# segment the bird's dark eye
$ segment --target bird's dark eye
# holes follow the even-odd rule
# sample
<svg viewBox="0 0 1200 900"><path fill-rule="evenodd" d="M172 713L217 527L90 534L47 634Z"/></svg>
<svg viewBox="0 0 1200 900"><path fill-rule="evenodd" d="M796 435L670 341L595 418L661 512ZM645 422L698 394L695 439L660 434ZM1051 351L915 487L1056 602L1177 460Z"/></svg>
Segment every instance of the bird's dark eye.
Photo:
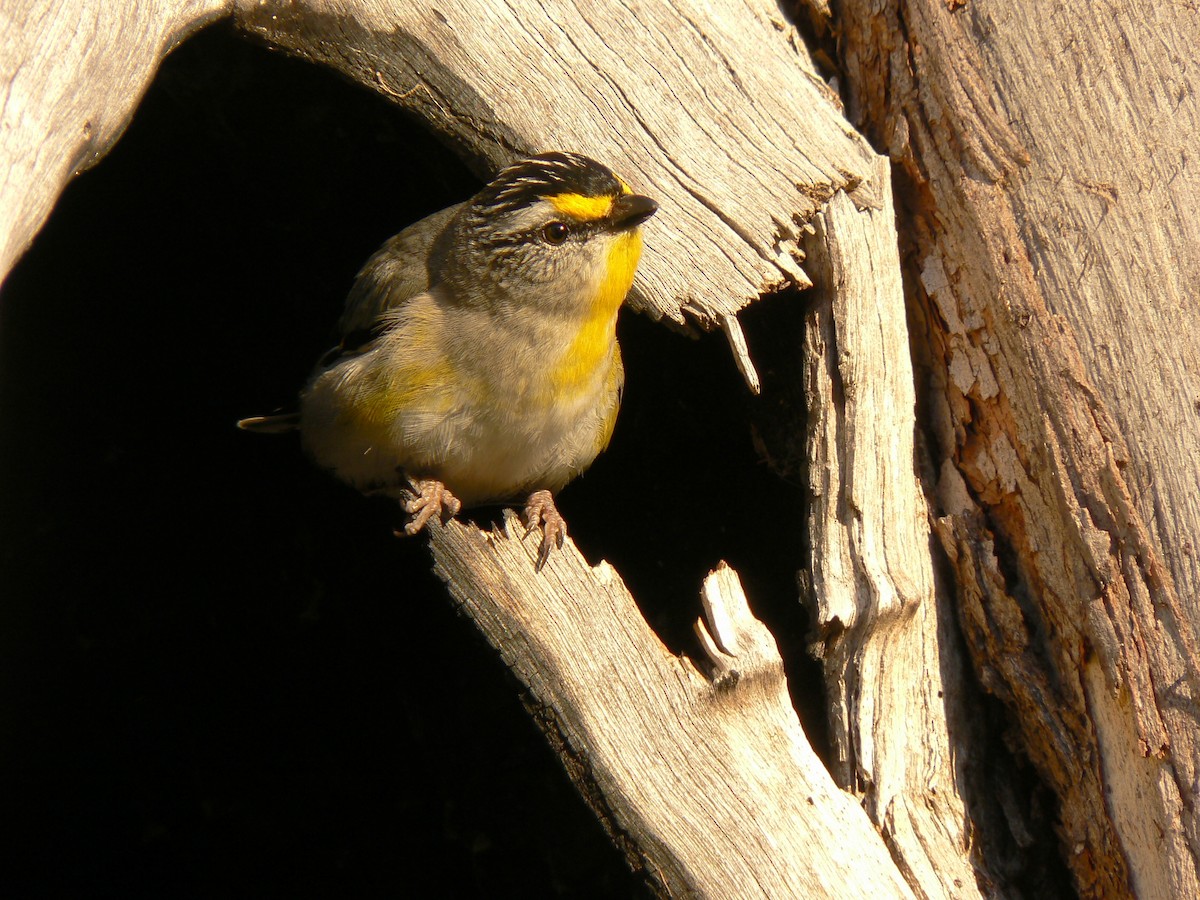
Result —
<svg viewBox="0 0 1200 900"><path fill-rule="evenodd" d="M542 236L546 242L555 245L560 245L565 242L570 233L570 229L568 225L560 221L552 221L543 227L542 232Z"/></svg>

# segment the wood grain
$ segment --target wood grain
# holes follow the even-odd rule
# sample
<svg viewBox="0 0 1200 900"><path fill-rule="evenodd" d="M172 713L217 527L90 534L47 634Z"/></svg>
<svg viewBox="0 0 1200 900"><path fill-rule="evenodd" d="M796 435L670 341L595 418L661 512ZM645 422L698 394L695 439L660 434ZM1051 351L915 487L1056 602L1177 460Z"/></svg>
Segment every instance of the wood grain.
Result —
<svg viewBox="0 0 1200 900"><path fill-rule="evenodd" d="M813 752L792 709L780 658L768 630L752 616L736 575L722 564L709 576L703 592L709 618L701 626L712 655L708 678L687 659L672 656L649 628L616 572L604 562L591 568L570 542L552 555L541 575L531 575L540 534L527 535L513 514L502 528L487 534L455 520L433 530L434 568L454 597L529 690L531 711L562 757L570 775L632 863L672 896L733 897L912 897L864 809L836 786Z"/></svg>
<svg viewBox="0 0 1200 900"><path fill-rule="evenodd" d="M0 6L0 280L7 274L46 220L62 189L73 177L98 161L121 135L165 54L190 34L229 11L229 4L220 0L132 0L128 3L44 2L37 0L12 0Z"/></svg>
<svg viewBox="0 0 1200 900"><path fill-rule="evenodd" d="M986 896L968 854L970 821L950 759L970 751L959 731L951 735L947 722L961 723L967 714L962 701L963 665L953 635L954 609L935 595L926 505L915 467L915 400L893 209L859 211L840 193L815 217L808 262L818 295L806 318L805 347L812 585L835 751L834 774L840 784L858 794L909 878L925 897ZM888 181L886 162L878 177Z"/></svg>

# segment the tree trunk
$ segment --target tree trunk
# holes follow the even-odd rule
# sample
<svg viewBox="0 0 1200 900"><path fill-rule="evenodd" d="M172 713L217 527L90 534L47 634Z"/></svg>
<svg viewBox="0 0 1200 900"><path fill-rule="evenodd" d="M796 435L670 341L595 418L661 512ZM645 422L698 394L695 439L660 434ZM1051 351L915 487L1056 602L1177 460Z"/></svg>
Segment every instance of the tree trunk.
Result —
<svg viewBox="0 0 1200 900"><path fill-rule="evenodd" d="M1056 9L1046 20L993 2L847 3L840 22L852 119L883 143L902 168L929 427L936 442L938 533L954 567L964 632L984 686L1005 701L1021 744L1060 800L1060 837L1081 893L1088 896L1196 897L1200 828L1197 821L1197 561L1192 542L1200 527L1200 431L1197 427L1199 358L1191 338L1198 316L1194 293L1200 281L1200 227L1190 211L1200 197L1200 170L1188 149L1200 125L1195 97L1200 21L1194 9L1145 3L1097 4Z"/></svg>
<svg viewBox="0 0 1200 900"><path fill-rule="evenodd" d="M532 150L585 149L662 202L630 303L654 319L724 331L749 386L759 384L736 313L766 291L811 285L803 357L811 564L806 576L833 737L830 772L822 766L790 706L775 641L750 612L736 575L713 559L698 634L707 659L691 661L669 655L610 566L589 567L570 544L537 575L528 543L507 526L489 535L454 521L432 533L434 565L455 598L530 691L531 710L583 795L630 860L672 896L988 896L1038 890L1020 877L1033 801L1010 781L987 785L979 773L1012 765L979 721L970 667L1007 712L1007 736L1056 798L1060 854L1083 896L1191 897L1198 894L1196 552L1200 473L1200 362L1187 336L1197 314L1189 293L1200 280L1200 170L1188 148L1198 130L1196 12L1180 8L1075 6L1034 22L995 0L839 4L835 23L814 3L812 32L833 28L851 126L798 34L770 2L549 4L325 2L85 4L18 4L0 38L3 271L26 249L66 182L115 142L160 59L182 36L223 13L264 42L333 68L411 111L482 174ZM890 171L855 126L898 164L899 234ZM953 584L938 581L930 514Z"/></svg>

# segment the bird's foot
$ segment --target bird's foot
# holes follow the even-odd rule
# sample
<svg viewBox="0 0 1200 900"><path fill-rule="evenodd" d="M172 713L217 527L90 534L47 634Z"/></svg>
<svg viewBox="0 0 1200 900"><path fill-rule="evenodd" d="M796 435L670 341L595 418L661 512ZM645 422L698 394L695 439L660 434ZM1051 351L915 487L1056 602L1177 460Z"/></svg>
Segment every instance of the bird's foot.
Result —
<svg viewBox="0 0 1200 900"><path fill-rule="evenodd" d="M431 479L408 479L412 489L405 492L405 497L401 502L403 509L413 517L404 527L404 534L414 535L420 532L433 517L444 519L456 515L461 509L461 503L446 486L439 481Z"/></svg>
<svg viewBox="0 0 1200 900"><path fill-rule="evenodd" d="M547 490L538 490L529 495L524 509L526 530L527 535L541 523L543 527L543 539L539 549L536 570L540 571L547 561L554 547L562 548L567 534L566 522L556 508L552 493Z"/></svg>

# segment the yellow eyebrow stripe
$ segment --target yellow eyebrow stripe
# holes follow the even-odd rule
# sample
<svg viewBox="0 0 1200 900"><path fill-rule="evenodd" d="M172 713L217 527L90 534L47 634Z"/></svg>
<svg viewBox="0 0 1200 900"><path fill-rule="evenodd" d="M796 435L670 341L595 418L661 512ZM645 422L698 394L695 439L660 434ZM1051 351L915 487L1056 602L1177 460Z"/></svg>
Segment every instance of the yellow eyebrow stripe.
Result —
<svg viewBox="0 0 1200 900"><path fill-rule="evenodd" d="M588 196L569 192L545 197L558 212L581 221L595 221L603 219L611 213L614 200L609 196Z"/></svg>

